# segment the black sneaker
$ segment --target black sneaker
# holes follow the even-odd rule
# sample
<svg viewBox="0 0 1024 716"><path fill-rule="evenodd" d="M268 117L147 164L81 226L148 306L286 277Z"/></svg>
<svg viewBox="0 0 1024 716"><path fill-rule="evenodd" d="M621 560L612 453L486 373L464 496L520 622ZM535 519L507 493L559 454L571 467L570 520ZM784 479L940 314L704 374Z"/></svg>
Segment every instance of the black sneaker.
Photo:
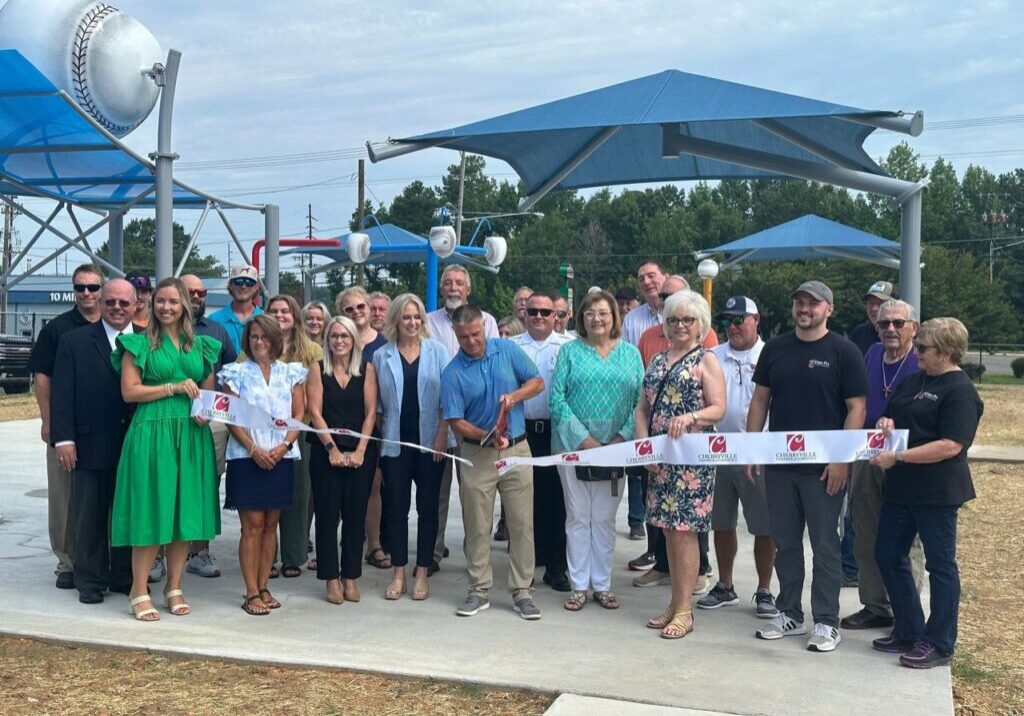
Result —
<svg viewBox="0 0 1024 716"><path fill-rule="evenodd" d="M632 571L646 571L650 569L654 566L656 560L653 552L645 552L635 559L628 562L628 569Z"/></svg>
<svg viewBox="0 0 1024 716"><path fill-rule="evenodd" d="M757 591L752 598L756 605L756 617L763 619L773 619L779 612L775 604L775 598L769 591Z"/></svg>
<svg viewBox="0 0 1024 716"><path fill-rule="evenodd" d="M725 586L719 581L706 595L697 602L697 606L702 609L716 609L725 606L729 606L738 604L739 600L734 588Z"/></svg>
<svg viewBox="0 0 1024 716"><path fill-rule="evenodd" d="M915 642L895 639L891 634L888 636L874 639L872 642L872 648L880 652L904 654L912 650L915 646Z"/></svg>
<svg viewBox="0 0 1024 716"><path fill-rule="evenodd" d="M894 624L894 618L876 614L870 611L866 608L864 608L846 617L841 620L840 625L843 629L852 629L850 630L881 628L892 628Z"/></svg>
<svg viewBox="0 0 1024 716"><path fill-rule="evenodd" d="M949 665L951 662L951 656L942 655L935 646L927 642L919 642L914 645L912 650L899 656L899 663L903 666L910 668L921 669L926 669L941 666Z"/></svg>
<svg viewBox="0 0 1024 716"><path fill-rule="evenodd" d="M509 541L509 532L505 520L501 519L498 523L494 535L494 541Z"/></svg>
<svg viewBox="0 0 1024 716"><path fill-rule="evenodd" d="M637 523L630 525L629 539L635 541L639 541L647 539L646 529L643 523Z"/></svg>

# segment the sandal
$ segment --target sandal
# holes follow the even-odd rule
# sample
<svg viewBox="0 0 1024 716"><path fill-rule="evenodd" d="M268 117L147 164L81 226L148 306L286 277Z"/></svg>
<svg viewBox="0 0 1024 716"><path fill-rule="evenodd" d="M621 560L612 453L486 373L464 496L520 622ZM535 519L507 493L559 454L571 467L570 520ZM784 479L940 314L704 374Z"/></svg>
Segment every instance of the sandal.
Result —
<svg viewBox="0 0 1024 716"><path fill-rule="evenodd" d="M663 639L681 639L694 630L692 618L692 613L690 609L686 609L677 611L671 620L664 627L660 635ZM691 620L688 624L683 621L686 616L691 616Z"/></svg>
<svg viewBox="0 0 1024 716"><path fill-rule="evenodd" d="M573 612L578 612L583 608L587 601L587 591L573 591L570 596L564 604L564 609Z"/></svg>
<svg viewBox="0 0 1024 716"><path fill-rule="evenodd" d="M153 608L150 595L148 593L141 596L130 599L129 612L136 620L147 622L156 621L160 619L159 613L157 609ZM136 612L135 606L150 601L150 607Z"/></svg>
<svg viewBox="0 0 1024 716"><path fill-rule="evenodd" d="M424 573L422 576L414 576L414 581L412 595L412 600L421 601L427 599L429 596L430 591L427 577Z"/></svg>
<svg viewBox="0 0 1024 716"><path fill-rule="evenodd" d="M396 581L394 578L385 591L385 600L397 600L408 591L404 577L401 581L401 586L399 589L395 589L392 585L394 585Z"/></svg>
<svg viewBox="0 0 1024 716"><path fill-rule="evenodd" d="M393 567L392 563L389 556L382 548L379 547L370 551L365 558L366 563L378 569L389 569Z"/></svg>
<svg viewBox="0 0 1024 716"><path fill-rule="evenodd" d="M244 601L241 607L247 614L255 616L270 615L270 608L263 602L259 593L256 593L251 595L246 596ZM262 603L262 607L253 603L258 601Z"/></svg>
<svg viewBox="0 0 1024 716"><path fill-rule="evenodd" d="M361 597L356 580L346 580L342 580L344 599L349 602L358 603Z"/></svg>
<svg viewBox="0 0 1024 716"><path fill-rule="evenodd" d="M620 605L615 594L610 591L594 591L593 596L594 600L602 607L609 610L618 609Z"/></svg>
<svg viewBox="0 0 1024 716"><path fill-rule="evenodd" d="M279 578L280 574L279 570L276 564L274 566L273 564L269 573L269 578L274 579Z"/></svg>
<svg viewBox="0 0 1024 716"><path fill-rule="evenodd" d="M329 580L326 584L327 593L326 594L326 601L332 604L341 605L346 601L339 580ZM332 591L331 586L336 586L336 591Z"/></svg>
<svg viewBox="0 0 1024 716"><path fill-rule="evenodd" d="M267 588L263 588L258 591L258 595L269 609L276 609L281 607L281 603L275 598Z"/></svg>
<svg viewBox="0 0 1024 716"><path fill-rule="evenodd" d="M308 561L306 568L309 571L317 571L318 565L317 559L313 558Z"/></svg>
<svg viewBox="0 0 1024 716"><path fill-rule="evenodd" d="M656 629L660 630L665 628L672 620L675 613L674 605L670 604L661 614L648 620L646 624L647 628Z"/></svg>
<svg viewBox="0 0 1024 716"><path fill-rule="evenodd" d="M191 612L191 608L183 598L183 594L181 589L173 589L175 590L165 591L164 593L166 604L172 615L179 616L187 615ZM181 598L180 602L172 605L171 600L177 598Z"/></svg>
<svg viewBox="0 0 1024 716"><path fill-rule="evenodd" d="M284 565L281 570L281 575L285 578L293 578L301 576L302 571L299 567L292 565Z"/></svg>

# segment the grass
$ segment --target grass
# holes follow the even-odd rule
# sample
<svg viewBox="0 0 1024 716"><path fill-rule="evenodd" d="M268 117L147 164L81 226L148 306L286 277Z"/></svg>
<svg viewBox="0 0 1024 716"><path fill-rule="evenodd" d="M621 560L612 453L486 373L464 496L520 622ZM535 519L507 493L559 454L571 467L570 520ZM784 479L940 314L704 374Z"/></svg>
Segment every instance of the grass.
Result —
<svg viewBox="0 0 1024 716"><path fill-rule="evenodd" d="M985 373L978 382L983 385L1005 385L1024 386L1024 378L1017 378L1012 375L1000 374L991 374Z"/></svg>

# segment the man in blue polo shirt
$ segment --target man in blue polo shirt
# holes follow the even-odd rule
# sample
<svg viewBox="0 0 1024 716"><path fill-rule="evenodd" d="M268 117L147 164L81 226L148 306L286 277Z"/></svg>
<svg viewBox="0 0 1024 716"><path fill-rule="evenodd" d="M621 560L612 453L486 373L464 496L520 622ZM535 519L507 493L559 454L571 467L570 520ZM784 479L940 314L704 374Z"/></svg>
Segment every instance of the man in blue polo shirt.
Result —
<svg viewBox="0 0 1024 716"><path fill-rule="evenodd" d="M474 464L461 470L460 495L465 533L465 551L469 576L468 597L456 611L459 616L472 616L489 607L489 591L493 583L491 559L491 535L496 491L500 492L509 531L510 570L508 580L516 611L525 619L539 619L542 615L534 603L532 586L535 564L533 532L533 470L530 466L519 467L499 478L494 463L502 457L531 455L526 438L522 402L541 393L545 386L536 366L521 349L509 340L487 338L482 311L474 306L462 305L451 315L452 324L460 348L442 374L442 406L445 418L462 443L462 456ZM502 406L507 413L507 435L494 430Z"/></svg>
<svg viewBox="0 0 1024 716"><path fill-rule="evenodd" d="M223 308L211 314L209 318L219 323L224 327L236 353L242 353L241 339L245 324L254 316L262 313L262 309L254 304L253 300L259 291L258 282L258 273L254 267L247 265L233 267L230 271L228 285L228 291L232 299L231 303Z"/></svg>

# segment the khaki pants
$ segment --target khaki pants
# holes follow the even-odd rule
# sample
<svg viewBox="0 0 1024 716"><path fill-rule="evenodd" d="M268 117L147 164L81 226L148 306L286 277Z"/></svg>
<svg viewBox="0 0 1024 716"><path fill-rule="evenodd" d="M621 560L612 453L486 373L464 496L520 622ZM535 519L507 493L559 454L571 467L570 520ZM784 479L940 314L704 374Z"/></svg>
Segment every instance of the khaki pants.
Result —
<svg viewBox="0 0 1024 716"><path fill-rule="evenodd" d="M225 474L226 462L225 456L229 433L227 424L219 421L210 421L210 427L214 444L218 484L221 477Z"/></svg>
<svg viewBox="0 0 1024 716"><path fill-rule="evenodd" d="M865 461L858 461L853 464L850 492L850 507L854 533L854 555L859 569L858 588L860 601L867 610L879 616L893 617L892 610L879 568L875 559L875 547L886 475L884 470ZM917 592L921 591L924 569L924 557L920 537L915 537L909 556Z"/></svg>
<svg viewBox="0 0 1024 716"><path fill-rule="evenodd" d="M529 466L521 466L499 478L494 466L499 457L530 456L529 444L524 440L501 453L493 448L463 443L461 455L473 463L473 468L460 464L461 477L459 488L465 532L465 550L469 579L468 592L486 595L493 584L491 557L491 539L496 493L500 493L510 537L509 542L510 567L507 583L514 599L531 595L535 564L533 525L533 469Z"/></svg>
<svg viewBox="0 0 1024 716"><path fill-rule="evenodd" d="M71 472L62 469L59 465L55 449L47 445L46 453L48 513L48 529L51 548L58 561L56 574L73 571L73 518L71 508Z"/></svg>

